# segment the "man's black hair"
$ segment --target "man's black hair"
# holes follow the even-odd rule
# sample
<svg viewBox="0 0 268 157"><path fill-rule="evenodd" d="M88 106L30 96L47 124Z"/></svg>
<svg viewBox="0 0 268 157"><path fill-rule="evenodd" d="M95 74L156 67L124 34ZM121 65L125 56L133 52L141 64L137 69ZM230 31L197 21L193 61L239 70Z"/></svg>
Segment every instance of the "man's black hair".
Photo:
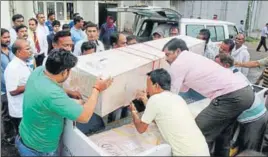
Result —
<svg viewBox="0 0 268 157"><path fill-rule="evenodd" d="M18 33L20 29L24 28L28 29L28 27L22 24L18 26L15 28L16 33L17 32Z"/></svg>
<svg viewBox="0 0 268 157"><path fill-rule="evenodd" d="M37 19L33 18L31 18L27 21L34 21L37 26L38 24L38 23Z"/></svg>
<svg viewBox="0 0 268 157"><path fill-rule="evenodd" d="M229 45L229 51L230 53L233 49L235 45L234 41L231 39L226 39L222 41L224 42L223 43L227 45Z"/></svg>
<svg viewBox="0 0 268 157"><path fill-rule="evenodd" d="M199 33L200 34L204 36L205 37L206 45L208 43L211 35L209 30L207 29L201 29Z"/></svg>
<svg viewBox="0 0 268 157"><path fill-rule="evenodd" d="M70 29L70 28L69 24L63 24L62 26L62 30L66 29Z"/></svg>
<svg viewBox="0 0 268 157"><path fill-rule="evenodd" d="M127 36L126 40L127 38L127 42L131 41L132 40L136 40L136 36L134 35L131 35Z"/></svg>
<svg viewBox="0 0 268 157"><path fill-rule="evenodd" d="M74 13L73 16L73 18L79 15L79 13Z"/></svg>
<svg viewBox="0 0 268 157"><path fill-rule="evenodd" d="M1 28L1 35L2 37L5 33L9 33L9 31L7 29L3 28Z"/></svg>
<svg viewBox="0 0 268 157"><path fill-rule="evenodd" d="M165 44L162 50L163 52L166 48L170 51L176 51L178 48L182 51L187 50L187 51L189 50L184 40L176 38L174 38L172 39Z"/></svg>
<svg viewBox="0 0 268 157"><path fill-rule="evenodd" d="M98 31L98 26L94 23L90 21L88 22L86 22L86 24L84 28L85 28L85 30L90 27L95 27Z"/></svg>
<svg viewBox="0 0 268 157"><path fill-rule="evenodd" d="M55 75L59 74L65 70L69 70L74 67L77 63L78 60L76 56L75 56L69 51L62 49L53 49L50 53L50 54L47 59L45 66L46 66L46 70L50 73Z"/></svg>
<svg viewBox="0 0 268 157"><path fill-rule="evenodd" d="M117 41L118 43L120 33L112 33L110 37L110 45L113 46L115 45L113 44L117 44Z"/></svg>
<svg viewBox="0 0 268 157"><path fill-rule="evenodd" d="M84 42L81 46L81 51L83 55L83 52L91 49L94 49L94 52L96 52L96 44L94 42L90 41L88 41Z"/></svg>
<svg viewBox="0 0 268 157"><path fill-rule="evenodd" d="M161 68L162 69L157 69L152 71L148 73L147 72L147 76L149 76L151 81L152 81L153 84L157 84L156 83L164 90L170 90L171 88L171 77L170 75L165 69Z"/></svg>
<svg viewBox="0 0 268 157"><path fill-rule="evenodd" d="M244 20L241 20L240 23L244 22Z"/></svg>
<svg viewBox="0 0 268 157"><path fill-rule="evenodd" d="M70 31L68 31L62 30L64 31L60 31L56 33L53 39L53 42L56 43L59 41L59 38L71 36L71 35Z"/></svg>
<svg viewBox="0 0 268 157"><path fill-rule="evenodd" d="M52 27L56 26L56 25L60 26L61 25L60 21L56 20L55 19L52 23Z"/></svg>
<svg viewBox="0 0 268 157"><path fill-rule="evenodd" d="M24 16L20 14L14 14L16 15L12 16L12 21L14 22L18 19L23 18L24 20Z"/></svg>
<svg viewBox="0 0 268 157"><path fill-rule="evenodd" d="M82 20L84 19L80 16L78 16L74 17L74 18L73 22L74 20L74 25L75 25L81 21Z"/></svg>
<svg viewBox="0 0 268 157"><path fill-rule="evenodd" d="M48 12L47 18L48 18L53 15L55 15L55 13L54 12L50 12L49 14Z"/></svg>
<svg viewBox="0 0 268 157"><path fill-rule="evenodd" d="M37 13L36 15L36 19L38 19L39 15L45 15L42 13Z"/></svg>

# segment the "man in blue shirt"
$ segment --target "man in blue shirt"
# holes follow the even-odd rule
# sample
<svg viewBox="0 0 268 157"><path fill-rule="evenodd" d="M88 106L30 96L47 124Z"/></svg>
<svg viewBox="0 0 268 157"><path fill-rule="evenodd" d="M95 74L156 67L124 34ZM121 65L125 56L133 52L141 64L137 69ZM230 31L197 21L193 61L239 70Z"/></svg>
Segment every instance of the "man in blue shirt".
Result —
<svg viewBox="0 0 268 157"><path fill-rule="evenodd" d="M50 12L47 17L48 19L45 23L45 25L49 28L49 32L52 33L53 32L53 28L52 23L55 19L55 13L54 12Z"/></svg>
<svg viewBox="0 0 268 157"><path fill-rule="evenodd" d="M114 18L110 16L108 16L106 20L106 23L102 24L100 30L100 34L99 36L101 37L99 37L101 41L102 41L104 45L106 50L110 48L111 45L110 40L110 39L112 35L113 34L117 32L117 29L115 25L114 24Z"/></svg>
<svg viewBox="0 0 268 157"><path fill-rule="evenodd" d="M8 103L7 99L5 82L4 77L4 72L7 66L14 56L14 55L9 48L10 40L10 34L8 30L3 28L1 28L1 101L2 117L4 132L4 140L8 142L8 143L12 143L11 138L8 137L12 137L12 132L10 131L12 126L10 123L10 118L8 108Z"/></svg>
<svg viewBox="0 0 268 157"><path fill-rule="evenodd" d="M71 29L74 25L74 20L72 20L69 24L69 25ZM73 19L78 16L80 16L80 14L78 13L74 13L73 15Z"/></svg>
<svg viewBox="0 0 268 157"><path fill-rule="evenodd" d="M86 38L86 34L85 33L82 29L84 24L83 18L79 16L77 17L75 17L74 20L74 26L72 27L70 32L71 32L72 41L74 42L75 45L78 41L79 41L85 38Z"/></svg>

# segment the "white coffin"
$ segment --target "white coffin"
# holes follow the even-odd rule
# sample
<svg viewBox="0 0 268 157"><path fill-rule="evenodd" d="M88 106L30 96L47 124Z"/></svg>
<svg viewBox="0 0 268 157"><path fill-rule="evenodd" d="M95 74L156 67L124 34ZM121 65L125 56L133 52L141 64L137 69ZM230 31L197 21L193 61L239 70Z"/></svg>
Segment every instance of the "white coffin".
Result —
<svg viewBox="0 0 268 157"><path fill-rule="evenodd" d="M110 76L114 79L112 85L99 96L98 103L95 110L95 113L102 117L123 106L129 105L130 101L134 99L137 90L146 88L146 74L154 69L159 68L165 63L164 54L160 52L154 55L148 54L142 54L142 55L134 50L123 49L123 50L117 49L107 51L90 55L78 57L78 63L76 67L72 69L69 78L64 85L66 89L77 90L82 94L85 100L91 93L97 77L100 77L104 79ZM152 51L150 47L147 47L147 50ZM126 50L132 53L124 52Z"/></svg>
<svg viewBox="0 0 268 157"><path fill-rule="evenodd" d="M172 39L175 38L181 39L185 41L187 46L189 49L191 51L198 54L203 55L204 53L205 42L202 40L188 36L180 35L179 36L171 37L157 40L146 42L143 44L149 45L156 48L157 49L161 51L166 43Z"/></svg>
<svg viewBox="0 0 268 157"><path fill-rule="evenodd" d="M103 117L117 109L123 106L129 105L129 103L134 99L137 90L146 88L146 74L155 69L162 68L169 69L169 66L165 60L165 55L162 51L163 46L171 39L175 37L171 37L133 45L122 48L115 49L84 56L79 56L77 67L73 68L68 80L64 84L65 88L72 90L76 90L80 92L85 100L91 94L92 88L94 85L97 77L106 78L110 76L114 79L113 84L105 91L100 96L95 111L99 116ZM185 41L191 50L196 53L203 54L204 48L204 42L201 40L186 36L177 36Z"/></svg>

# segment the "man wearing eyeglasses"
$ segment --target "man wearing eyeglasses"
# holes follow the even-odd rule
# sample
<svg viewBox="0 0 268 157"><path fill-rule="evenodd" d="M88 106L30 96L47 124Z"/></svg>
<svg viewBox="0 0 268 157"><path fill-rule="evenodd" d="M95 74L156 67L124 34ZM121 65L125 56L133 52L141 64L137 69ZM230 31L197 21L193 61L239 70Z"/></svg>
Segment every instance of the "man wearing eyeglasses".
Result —
<svg viewBox="0 0 268 157"><path fill-rule="evenodd" d="M238 34L235 39L235 47L231 53L231 55L237 63L238 62L246 62L250 60L250 55L247 49L247 46L244 45L245 41L245 36L242 34ZM248 75L249 70L248 68L244 68L238 67L237 69L246 76Z"/></svg>

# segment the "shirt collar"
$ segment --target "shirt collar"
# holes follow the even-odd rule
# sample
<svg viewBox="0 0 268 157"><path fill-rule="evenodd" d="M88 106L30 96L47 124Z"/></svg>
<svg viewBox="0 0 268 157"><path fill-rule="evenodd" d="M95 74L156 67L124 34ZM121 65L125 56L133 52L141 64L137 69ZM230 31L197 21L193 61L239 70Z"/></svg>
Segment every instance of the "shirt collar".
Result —
<svg viewBox="0 0 268 157"><path fill-rule="evenodd" d="M26 62L22 60L16 56L14 56L14 60L21 64L22 65L27 66Z"/></svg>

